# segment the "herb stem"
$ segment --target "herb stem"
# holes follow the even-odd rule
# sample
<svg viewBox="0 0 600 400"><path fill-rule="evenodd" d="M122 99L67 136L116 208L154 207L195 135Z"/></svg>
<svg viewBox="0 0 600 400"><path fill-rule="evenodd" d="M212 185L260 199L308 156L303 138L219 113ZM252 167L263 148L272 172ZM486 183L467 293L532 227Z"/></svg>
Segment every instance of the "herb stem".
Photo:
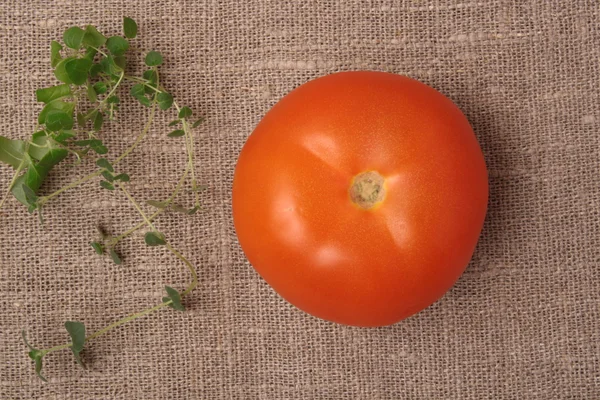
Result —
<svg viewBox="0 0 600 400"><path fill-rule="evenodd" d="M189 128L186 118L181 118L181 120L185 136L186 151L188 156L188 169L190 170L191 176L192 189L194 192L194 200L195 198L194 206L199 206L199 198L197 188L197 184L194 167L193 161L194 149L194 142L193 135ZM180 112L180 108L176 102L173 102L174 105L178 113Z"/></svg>
<svg viewBox="0 0 600 400"><path fill-rule="evenodd" d="M21 161L15 172L7 189L5 194L0 202L0 209L1 209L10 194L11 191L18 178L20 173L23 169L25 165L25 156Z"/></svg>
<svg viewBox="0 0 600 400"><path fill-rule="evenodd" d="M186 265L192 277L192 281L187 287L181 294L182 297L190 293L197 286L198 282L197 272L193 266L180 252L175 249L167 242L166 247L170 251Z"/></svg>
<svg viewBox="0 0 600 400"><path fill-rule="evenodd" d="M102 101L102 103L106 102L108 98L109 99L112 96L119 86L125 74L124 70L120 75L119 78L111 90L108 94Z"/></svg>
<svg viewBox="0 0 600 400"><path fill-rule="evenodd" d="M156 231L156 229L149 218L147 216L135 200L126 189L123 183L119 183L118 185L128 199L140 214L142 217L145 223L154 231Z"/></svg>

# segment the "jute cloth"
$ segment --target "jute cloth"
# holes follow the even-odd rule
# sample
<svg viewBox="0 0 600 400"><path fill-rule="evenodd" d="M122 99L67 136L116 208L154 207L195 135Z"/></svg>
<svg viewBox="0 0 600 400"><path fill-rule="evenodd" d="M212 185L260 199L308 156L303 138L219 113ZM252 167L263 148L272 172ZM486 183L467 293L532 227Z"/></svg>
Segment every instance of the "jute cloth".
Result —
<svg viewBox="0 0 600 400"><path fill-rule="evenodd" d="M140 37L132 42L135 66L142 62L141 49L157 49L164 54L163 80L181 104L187 104L208 120L197 132L195 158L200 181L210 187L200 195L205 209L195 216L165 215L156 225L199 268L200 286L185 301L188 312L166 309L122 327L87 344L83 355L89 370L79 369L68 350L46 356L44 370L50 383L38 381L19 334L25 328L33 345L48 347L68 341L64 320L80 320L92 332L119 318L159 302L165 284L181 289L190 279L183 265L164 249L145 247L140 232L118 246L125 262L120 266L94 254L88 243L96 238L96 224L115 234L134 226L141 219L121 193L101 190L96 180L64 194L47 205L45 229L14 198L0 211L0 399L600 399L600 6L596 0L476 1L149 1L72 0L31 2L10 0L0 3L0 134L19 139L31 135L40 106L33 90L56 83L49 67L49 42L70 26L94 23L105 34L120 34L122 15L132 16L140 24ZM471 121L486 157L490 178L490 203L486 224L473 260L455 287L440 301L419 314L394 326L377 329L352 328L317 320L288 305L252 270L239 247L231 219L231 184L237 156L248 135L268 109L287 92L310 79L340 70L373 69L408 75L435 87L455 101ZM165 137L172 112L160 113L148 139L120 168L132 176L131 191L137 200L166 198L185 168L184 141ZM102 135L114 156L124 149L139 132L149 111L123 95L119 121L108 125ZM48 193L94 168L57 167L42 191ZM12 170L0 165L0 187L7 187ZM181 201L189 205L192 195L185 191Z"/></svg>

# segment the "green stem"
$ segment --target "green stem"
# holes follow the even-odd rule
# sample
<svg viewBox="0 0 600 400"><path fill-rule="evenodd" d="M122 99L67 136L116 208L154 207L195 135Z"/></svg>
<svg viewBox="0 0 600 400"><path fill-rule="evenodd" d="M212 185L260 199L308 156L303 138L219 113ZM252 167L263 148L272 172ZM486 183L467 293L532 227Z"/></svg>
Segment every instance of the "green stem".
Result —
<svg viewBox="0 0 600 400"><path fill-rule="evenodd" d="M138 223L137 225L121 234L121 235L111 238L110 242L112 246L116 245L119 241L130 235L138 230L142 228L146 225L145 221ZM157 211L148 217L149 220L152 221L166 210L162 209Z"/></svg>
<svg viewBox="0 0 600 400"><path fill-rule="evenodd" d="M126 189L123 183L119 183L118 185L128 199L140 214L142 217L145 223L154 231L156 231L156 229L150 220L141 208L129 193Z"/></svg>
<svg viewBox="0 0 600 400"><path fill-rule="evenodd" d="M175 249L167 242L166 248L170 251L186 265L189 271L192 276L192 281L187 287L181 294L182 297L190 293L197 286L198 282L197 272L191 263L180 253Z"/></svg>
<svg viewBox="0 0 600 400"><path fill-rule="evenodd" d="M185 134L185 138L186 152L188 156L188 169L190 170L191 176L192 189L194 193L194 197L195 201L194 206L200 206L199 197L197 189L197 183L195 175L195 171L193 162L194 148L194 142L193 135L188 125L186 118L181 118L183 129ZM176 102L173 102L174 105L179 115L180 108Z"/></svg>
<svg viewBox="0 0 600 400"><path fill-rule="evenodd" d="M7 190L5 194L0 202L0 209L1 209L10 194L11 191L15 183L18 178L20 173L23 169L25 165L25 157L24 157L15 172L12 178Z"/></svg>
<svg viewBox="0 0 600 400"><path fill-rule="evenodd" d="M102 101L101 103L103 103L107 101L115 92L119 86L125 75L124 70L119 77L119 78L112 89L108 94Z"/></svg>

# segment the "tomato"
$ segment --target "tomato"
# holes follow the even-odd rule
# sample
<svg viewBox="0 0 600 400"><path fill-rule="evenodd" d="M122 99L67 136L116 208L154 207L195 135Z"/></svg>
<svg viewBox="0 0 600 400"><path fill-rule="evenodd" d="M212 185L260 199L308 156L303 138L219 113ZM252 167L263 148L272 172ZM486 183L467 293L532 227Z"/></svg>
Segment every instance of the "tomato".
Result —
<svg viewBox="0 0 600 400"><path fill-rule="evenodd" d="M240 154L233 181L233 218L240 244L249 261L258 272L281 296L300 309L323 319L356 326L381 326L395 323L429 306L449 290L465 269L475 249L485 218L488 196L488 179L484 158L471 126L456 105L431 87L410 78L382 72L363 71L337 73L305 83L281 99L264 117L249 137Z"/></svg>

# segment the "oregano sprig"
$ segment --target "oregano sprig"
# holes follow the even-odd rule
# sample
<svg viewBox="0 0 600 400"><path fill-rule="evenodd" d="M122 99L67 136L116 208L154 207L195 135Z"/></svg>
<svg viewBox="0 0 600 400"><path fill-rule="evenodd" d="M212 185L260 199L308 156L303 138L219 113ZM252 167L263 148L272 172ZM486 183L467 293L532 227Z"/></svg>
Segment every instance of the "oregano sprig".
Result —
<svg viewBox="0 0 600 400"><path fill-rule="evenodd" d="M129 40L138 37L138 25L132 18L123 17L123 36L118 35L106 36L93 26L67 28L63 35L63 44L53 40L50 45L50 64L59 83L36 91L36 100L43 104L37 119L36 128L30 139L10 139L0 135L0 161L14 168L14 173L0 204L0 209L11 194L31 212L37 211L42 222L42 210L46 203L66 191L95 179L101 187L115 194L121 192L141 216L142 221L119 235L111 235L99 228L99 237L89 244L96 255L108 256L116 265L123 262L116 248L119 242L144 227L148 228L143 240L148 246L165 248L186 266L191 275L191 281L181 293L168 285L164 287L167 295L157 305L132 314L90 334L86 334L86 327L80 321L65 321L65 327L71 342L39 350L28 343L24 330L22 336L39 378L46 381L42 373L43 357L51 353L70 348L77 363L84 367L82 353L87 342L126 323L166 307L184 311L182 299L198 285L197 274L193 265L169 243L165 235L156 228L156 219L165 212L172 211L190 215L200 210L198 193L204 186L197 184L194 166L194 140L192 130L202 122L202 117L191 123L192 109L187 106L180 107L172 96L160 82L159 66L165 61L159 52L153 50L145 53L144 62L148 68L139 77L127 74L127 53L130 47ZM178 129L173 130L166 136L183 138L187 157L185 170L171 194L164 200L147 200L147 204L157 209L148 216L127 188L132 177L125 171L119 170L119 163L131 154L145 140L154 120L157 109L168 110L174 107L177 117L169 126L180 125ZM118 117L121 100L121 89L125 82L134 83L128 91L136 101L149 108L148 118L133 143L119 155L113 156L100 135ZM93 162L96 170L48 194L40 194L40 189L48 175L56 165L75 156L75 166ZM188 208L174 202L189 177L194 199L194 207Z"/></svg>

